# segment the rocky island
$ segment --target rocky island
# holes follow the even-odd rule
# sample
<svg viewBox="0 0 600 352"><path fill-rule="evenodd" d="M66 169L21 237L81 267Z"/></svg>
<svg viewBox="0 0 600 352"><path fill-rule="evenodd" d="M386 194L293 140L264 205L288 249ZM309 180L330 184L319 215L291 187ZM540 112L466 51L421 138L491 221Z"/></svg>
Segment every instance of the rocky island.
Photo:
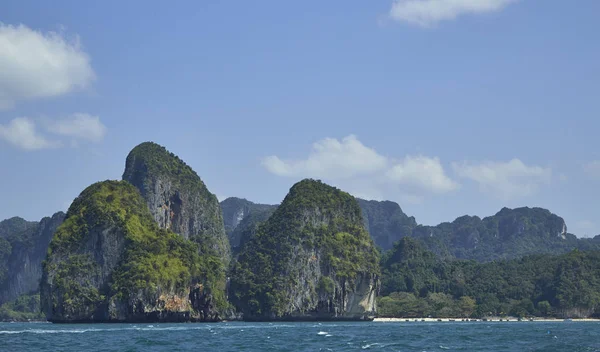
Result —
<svg viewBox="0 0 600 352"><path fill-rule="evenodd" d="M280 205L259 204L235 196L220 203L194 170L178 157L156 143L144 142L133 148L127 156L122 181L102 181L89 186L73 201L66 215L62 211L37 223L16 217L0 222L0 320L33 320L46 318L53 322L206 322L237 319L252 321L332 320L369 320L375 316L392 317L430 316L438 319L507 313L516 316L587 317L600 316L599 274L600 237L580 240L568 232L564 219L543 208L504 208L490 217L463 216L436 226L419 225L414 218L405 214L396 202L362 200L318 180L306 179L294 184Z"/></svg>
<svg viewBox="0 0 600 352"><path fill-rule="evenodd" d="M50 322L104 322L185 321L189 320L212 321L219 319L218 311L226 306L222 273L214 268L219 266L220 258L198 254L198 245L168 230L159 229L138 190L126 181L104 181L88 187L72 204L63 223L54 236L48 250L48 256L43 266L43 275L41 285L41 304Z"/></svg>
<svg viewBox="0 0 600 352"><path fill-rule="evenodd" d="M360 208L355 198L347 193L318 181L306 179L294 185L281 204L242 249L239 258L232 271L230 299L243 314L244 320L354 320L367 319L376 313L376 298L379 286L378 252L364 227Z"/></svg>
<svg viewBox="0 0 600 352"><path fill-rule="evenodd" d="M226 284L226 269L230 259L229 243L224 230L222 215L217 198L209 191L196 173L178 157L155 143L147 142L136 146L128 155L122 181L106 181L95 184L83 191L70 207L64 223L56 232L49 247L41 284L41 302L48 319L55 322L154 321L218 321L227 313Z"/></svg>

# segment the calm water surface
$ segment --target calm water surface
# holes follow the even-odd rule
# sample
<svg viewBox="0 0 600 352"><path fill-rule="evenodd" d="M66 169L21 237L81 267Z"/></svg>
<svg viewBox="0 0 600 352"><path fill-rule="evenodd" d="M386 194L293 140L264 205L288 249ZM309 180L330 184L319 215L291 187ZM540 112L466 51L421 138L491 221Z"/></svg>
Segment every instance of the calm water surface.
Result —
<svg viewBox="0 0 600 352"><path fill-rule="evenodd" d="M388 351L587 351L600 351L600 323L582 322L563 322L553 323L531 322L446 322L428 323L420 322L398 323L247 323L234 322L213 324L90 324L57 325L46 323L0 323L0 351L236 351L360 351L365 350Z"/></svg>

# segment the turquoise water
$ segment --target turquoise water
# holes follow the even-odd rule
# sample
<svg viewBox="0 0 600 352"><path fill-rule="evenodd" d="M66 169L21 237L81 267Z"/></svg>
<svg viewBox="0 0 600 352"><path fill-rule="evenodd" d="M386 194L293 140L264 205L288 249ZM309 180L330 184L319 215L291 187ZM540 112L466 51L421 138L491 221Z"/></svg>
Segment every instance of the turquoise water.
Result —
<svg viewBox="0 0 600 352"><path fill-rule="evenodd" d="M86 324L63 325L44 323L0 323L0 350L5 351L222 351L361 351L366 350L389 351L600 351L600 323L574 322L543 323L539 322L449 322L423 323L419 322L399 323L250 323L233 322L212 324Z"/></svg>

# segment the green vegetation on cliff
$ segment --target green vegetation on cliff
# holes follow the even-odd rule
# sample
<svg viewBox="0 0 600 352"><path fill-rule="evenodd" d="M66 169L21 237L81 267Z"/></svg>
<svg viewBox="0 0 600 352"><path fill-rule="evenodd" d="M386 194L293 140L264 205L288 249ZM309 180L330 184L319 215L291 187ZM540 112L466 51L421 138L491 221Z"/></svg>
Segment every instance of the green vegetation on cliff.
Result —
<svg viewBox="0 0 600 352"><path fill-rule="evenodd" d="M45 318L40 309L40 298L39 294L33 294L31 295L23 295L12 301L4 303L0 307L0 321L21 321L40 320L44 320Z"/></svg>
<svg viewBox="0 0 600 352"><path fill-rule="evenodd" d="M42 301L50 319L109 320L115 317L105 310L110 304L134 301L141 298L143 305L154 306L161 293L170 293L184 297L189 296L190 288L197 283L203 283L204 289L212 294L216 306L221 310L227 306L224 293L225 279L220 258L207 255L199 256L197 244L167 230L158 228L137 189L126 181L104 181L92 185L85 189L69 208L65 222L59 227L48 249L48 259L44 263L44 276L42 282ZM117 319L128 319L121 316Z"/></svg>
<svg viewBox="0 0 600 352"><path fill-rule="evenodd" d="M127 157L125 170L122 178L135 185L139 181L143 183L147 186L151 186L152 178L163 177L167 177L172 182L174 187L181 189L182 192L192 188L201 192L207 197L216 197L210 193L196 172L174 153L170 152L164 147L158 144L151 142L145 142L138 145L130 151Z"/></svg>
<svg viewBox="0 0 600 352"><path fill-rule="evenodd" d="M350 195L319 181L303 180L292 187L282 203L268 220L259 227L255 235L245 244L233 269L231 283L232 301L243 312L245 318L263 317L275 319L293 315L308 314L321 308L328 314L333 313L322 307L323 301L319 297L326 297L340 306L340 297L334 297L334 286L348 288L353 287L364 276L375 275L379 272L378 263L378 253L362 223L361 211L355 199Z"/></svg>
<svg viewBox="0 0 600 352"><path fill-rule="evenodd" d="M143 200L140 196L138 190L127 182L115 181L105 181L96 183L88 187L74 200L69 209L65 221L56 232L49 248L50 255L56 252L71 253L77 249L92 229L99 226L107 227L112 226L117 226L124 229L128 239L132 241L143 239L151 234L156 227Z"/></svg>
<svg viewBox="0 0 600 352"><path fill-rule="evenodd" d="M453 261L443 260L425 249L416 241L410 238L403 238L393 249L385 254L382 260L382 285L379 312L381 316L417 317L422 316L446 317L499 315L526 316L538 315L543 316L573 317L596 316L600 314L600 251L581 252L577 250L559 256L547 255L528 256L519 259L481 264L474 261L455 260Z"/></svg>
<svg viewBox="0 0 600 352"><path fill-rule="evenodd" d="M35 228L37 224L36 222L27 221L19 217L12 217L12 218L0 221L0 238L5 238L26 232L27 230Z"/></svg>

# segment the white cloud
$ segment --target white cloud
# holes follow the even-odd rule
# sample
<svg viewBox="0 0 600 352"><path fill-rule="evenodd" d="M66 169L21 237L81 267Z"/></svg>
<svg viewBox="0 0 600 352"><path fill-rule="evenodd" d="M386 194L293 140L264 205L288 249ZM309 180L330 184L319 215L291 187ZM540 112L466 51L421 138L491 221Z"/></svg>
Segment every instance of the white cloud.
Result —
<svg viewBox="0 0 600 352"><path fill-rule="evenodd" d="M0 23L0 109L12 108L16 103L33 99L59 96L75 90L85 88L96 78L90 63L90 58L82 49L77 38L69 40L59 33L35 31L24 25L13 26Z"/></svg>
<svg viewBox="0 0 600 352"><path fill-rule="evenodd" d="M452 180L446 175L440 162L439 158L430 158L422 156L406 156L404 160L387 171L386 176L395 183L409 185L436 193L445 193L454 190L458 188L458 184Z"/></svg>
<svg viewBox="0 0 600 352"><path fill-rule="evenodd" d="M333 184L353 194L358 197L370 199L390 199L394 198L408 200L412 203L421 203L426 195L447 193L456 189L460 186L447 176L439 159L422 156L406 156L401 162L395 162L390 158L380 154L374 149L366 146L353 135L349 135L340 141L333 138L326 138L313 144L313 149L306 159L285 161L277 156L270 156L263 159L261 164L270 172L279 176L302 178L317 178Z"/></svg>
<svg viewBox="0 0 600 352"><path fill-rule="evenodd" d="M551 169L538 166L528 166L518 159L513 159L507 162L492 162L490 161L479 164L459 163L453 163L453 167L456 173L461 177L473 180L479 184L481 190L491 194L501 199L506 200L534 194L539 189L540 185L547 184L551 181Z"/></svg>
<svg viewBox="0 0 600 352"><path fill-rule="evenodd" d="M106 133L106 128L97 116L81 113L77 113L65 118L56 120L52 120L44 119L42 125L47 133L53 133L59 137L50 139L42 133L38 131L37 126L35 121L26 117L15 118L5 125L0 125L0 139L5 141L17 148L30 151L43 149L56 148L68 145L76 148L81 140L85 140L93 142L101 142ZM64 137L69 137L70 141L64 140ZM63 140L55 140L59 139L63 136Z"/></svg>
<svg viewBox="0 0 600 352"><path fill-rule="evenodd" d="M309 177L334 178L334 179L349 178L362 174L367 174L375 172L385 168L387 163L387 159L379 154L373 149L365 146L353 135L349 135L341 141L333 138L326 138L313 144L313 149L307 159L303 160L289 161L285 161L276 156L270 156L263 159L262 163L270 172L280 176Z"/></svg>
<svg viewBox="0 0 600 352"><path fill-rule="evenodd" d="M103 125L98 116L94 116L84 113L76 113L68 117L53 121L46 122L47 128L49 132L60 135L74 138L75 139L82 139L94 142L98 142L102 141L106 133L106 127Z"/></svg>
<svg viewBox="0 0 600 352"><path fill-rule="evenodd" d="M1 139L18 148L31 151L32 150L38 150L59 147L61 143L54 141L50 141L38 133L34 122L27 118L22 117L11 120L7 125L0 125L0 139Z"/></svg>
<svg viewBox="0 0 600 352"><path fill-rule="evenodd" d="M593 177L597 177L600 178L600 161L591 161L583 166L585 172L589 175Z"/></svg>
<svg viewBox="0 0 600 352"><path fill-rule="evenodd" d="M462 15L469 14L478 14L489 13L498 11L519 0L394 0L389 14L392 19L424 27L429 27L434 25L438 22L446 20L452 20Z"/></svg>

